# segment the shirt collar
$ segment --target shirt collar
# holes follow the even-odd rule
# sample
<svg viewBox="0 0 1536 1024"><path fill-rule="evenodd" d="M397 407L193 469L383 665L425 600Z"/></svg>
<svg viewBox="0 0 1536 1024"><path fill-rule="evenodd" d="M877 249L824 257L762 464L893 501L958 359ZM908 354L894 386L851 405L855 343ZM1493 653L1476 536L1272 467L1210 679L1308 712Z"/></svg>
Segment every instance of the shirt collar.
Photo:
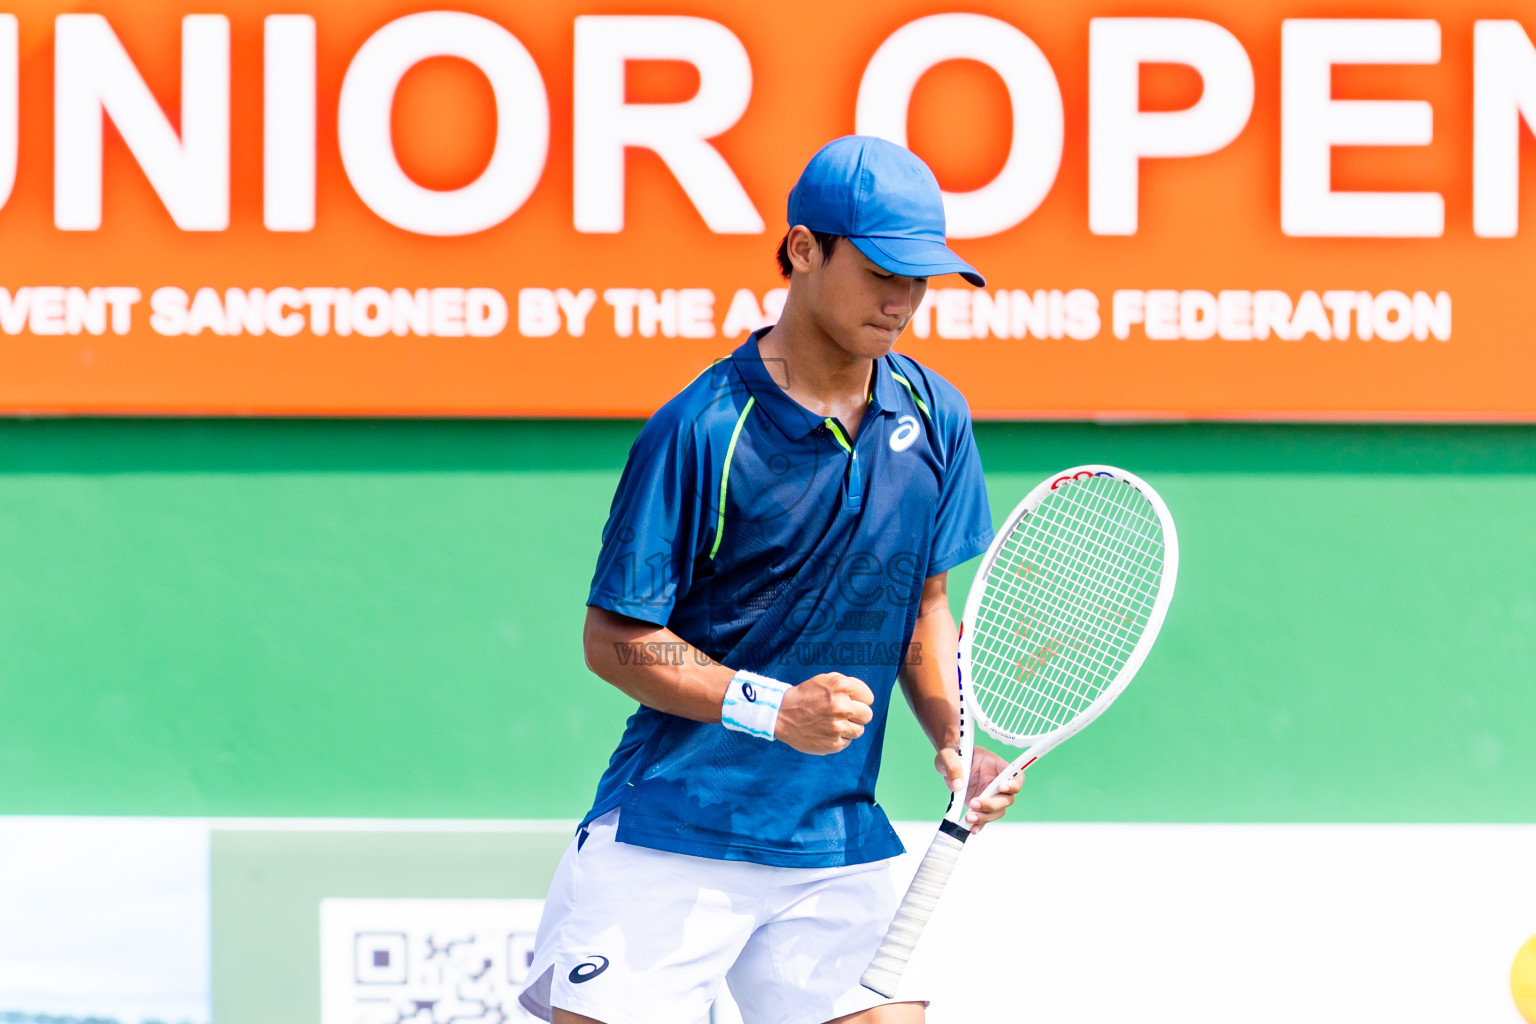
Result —
<svg viewBox="0 0 1536 1024"><path fill-rule="evenodd" d="M732 360L751 393L769 417L789 438L797 440L806 436L823 423L825 418L816 415L789 396L786 390L780 386L758 348L759 339L771 328L764 328L749 335L748 339L732 353ZM897 409L900 401L899 391L886 358L875 360L874 381L868 415Z"/></svg>

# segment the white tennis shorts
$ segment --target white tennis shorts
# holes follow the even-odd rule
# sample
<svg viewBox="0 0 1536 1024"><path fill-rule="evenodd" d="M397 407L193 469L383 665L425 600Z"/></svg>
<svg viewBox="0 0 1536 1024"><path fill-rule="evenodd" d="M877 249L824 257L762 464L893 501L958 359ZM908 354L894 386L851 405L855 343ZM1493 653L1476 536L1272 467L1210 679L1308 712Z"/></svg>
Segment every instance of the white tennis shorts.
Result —
<svg viewBox="0 0 1536 1024"><path fill-rule="evenodd" d="M727 980L746 1024L817 1024L890 1001L861 986L859 978L873 956L903 894L906 879L894 877L891 860L838 868L784 868L690 856L616 842L617 810L591 822L585 842L570 844L551 883L521 1001L526 1010L548 1022L554 1006L610 1024L691 1024L705 1019L723 980Z"/></svg>

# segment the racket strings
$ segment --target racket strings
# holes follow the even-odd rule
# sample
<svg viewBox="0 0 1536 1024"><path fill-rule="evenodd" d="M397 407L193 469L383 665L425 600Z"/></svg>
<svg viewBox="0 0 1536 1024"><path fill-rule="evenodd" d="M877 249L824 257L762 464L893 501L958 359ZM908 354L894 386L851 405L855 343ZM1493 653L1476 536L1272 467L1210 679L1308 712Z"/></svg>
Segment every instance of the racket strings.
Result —
<svg viewBox="0 0 1536 1024"><path fill-rule="evenodd" d="M1132 558L1124 557L1126 536L1114 536L1102 527L1104 518L1124 526L1127 522L1124 510L1106 509L1102 500L1091 500L1087 515L1072 515L1064 504L1044 509L1043 523L1070 528L1073 523L1100 544L1097 552L1074 551L1086 558L1070 558L1060 536L1045 537L1048 552L1057 556L1054 567L1057 577L1049 582L1078 589L1080 595L1099 606L1087 613L1075 608L1076 614L1050 614L1048 609L1034 608L1037 613L1044 611L1047 624L1079 632L1077 641L1095 654L1090 665L1102 679L1092 679L1087 687L1069 677L1065 680L1083 699L1067 703L1073 713L1089 703L1113 676L1134 646L1134 639L1125 635L1124 625L1135 625L1135 605L1148 602L1127 601L1084 570L1085 563L1092 564L1091 554L1098 555L1111 580L1126 584L1125 566L1134 562L1146 569L1146 543L1131 543ZM1021 546L1028 541L1029 533L1021 534ZM1093 647L1096 641L1098 647L1108 648L1108 654Z"/></svg>
<svg viewBox="0 0 1536 1024"><path fill-rule="evenodd" d="M1008 700L1015 706L1044 715L1055 724L1087 706L1109 680L1125 655L1124 637L1114 636L1106 628L1106 621L1112 625L1118 616L1113 612L1126 610L1124 602L1116 609L1112 600L1106 600L1107 590L1084 573L1081 559L1068 557L1059 536L1044 536L1045 553L1057 557L1041 559L1046 584L1075 589L1096 599L1099 607L1086 613L1079 608L1062 615L1063 609L1044 607L1027 590L1009 582L1006 574L1028 543L1029 530L1021 533L1003 566L1007 593L1017 601L1021 598L1033 617L1044 619L1045 629L1068 634L1064 645L1059 637L1041 644L1034 652L1016 661L1018 679L1036 684L1034 692L1025 694L1026 700ZM1067 684L1063 687L1039 686L1038 670L1068 650L1095 651L1089 662L1087 678L1073 678L1070 673L1054 682ZM1060 508L1046 508L1037 523L1085 530L1103 546L1106 532L1094 516L1073 515ZM1094 649L1098 644L1110 648L1111 661ZM1022 625L1015 632L1025 638L1029 627ZM1091 502L1092 511L1103 512L1102 503ZM1026 573L1032 567L1025 562Z"/></svg>
<svg viewBox="0 0 1536 1024"><path fill-rule="evenodd" d="M1022 588L1008 579L1008 570L1016 570L1023 534L1012 539L1000 562L1003 570L994 581L994 585L1001 585L1008 595L1016 600L1027 600L1027 595ZM1072 624L1089 633L1095 634L1097 639L1114 643L1119 638L1107 636L1096 624L1084 621L1083 616L1075 616ZM1070 565L1065 568L1071 576L1070 583L1082 586L1086 582L1101 600L1107 596L1106 588L1092 585L1093 581L1085 581ZM1061 566L1042 561L1041 570L1048 575L1056 574L1059 578ZM1006 614L1011 610L1006 601L998 601L995 597L990 603L994 610ZM1058 540L1048 538L1048 543L1053 550L1059 550L1061 546ZM1019 636L1026 636L1028 632L1027 626L1021 626L1014 631ZM992 629L992 633L1005 642L1011 638ZM1035 571L1035 566L1025 563L1025 574ZM1050 581L1061 584L1060 578ZM1061 621L1053 625L1062 626Z"/></svg>
<svg viewBox="0 0 1536 1024"><path fill-rule="evenodd" d="M1098 598L1102 607L1107 607L1111 612L1115 612L1114 603L1120 595L1114 592L1114 584L1136 588L1139 582L1132 574L1137 570L1144 570L1149 567L1143 562L1132 564L1127 562L1122 553L1116 551L1111 541L1106 543L1106 549L1101 553L1106 559L1101 567L1109 578L1086 576L1078 571L1079 563L1068 559L1066 567L1070 583L1086 589L1092 597ZM1096 623L1087 624L1080 621L1077 624L1096 634L1098 639L1113 642L1124 638L1106 636ZM1060 538L1050 538L1048 542L1053 553L1065 554ZM1133 597L1130 605L1145 604L1150 610L1150 601L1137 602ZM1112 614L1110 620L1121 617L1131 622L1132 616L1116 616ZM1076 517L1066 516L1079 522Z"/></svg>
<svg viewBox="0 0 1536 1024"><path fill-rule="evenodd" d="M1001 733L1017 737L1042 734L1060 726L1088 708L1119 674L1145 629L1161 582L1163 551L1162 525L1149 501L1135 487L1113 478L1096 477L1063 485L1016 525L987 571L984 595L971 630L971 691L984 714Z"/></svg>
<svg viewBox="0 0 1536 1024"><path fill-rule="evenodd" d="M1032 634L1039 635L1048 630L1064 633L1076 632L1079 636L1068 644L1072 649L1088 656L1096 675L1110 678L1118 666L1090 644L1096 643L1112 648L1119 645L1119 638L1107 635L1096 623L1087 621L1081 616L1071 616L1065 620L1058 614L1037 607L1030 609L1042 623L1032 630L1025 626L1016 629L1013 638L994 629L989 631L998 641L1011 646L996 659L998 668L1006 668L1010 660L1016 670L1015 675L1022 680L1031 677L1053 657L1059 655L1064 649L1059 641L1048 640L1033 651L1021 653L1020 643L1029 643ZM1043 701L1051 701L1063 714L1052 716L1058 723L1086 707L1097 695L1102 685L1086 686L1068 676L1064 683L1071 696L1079 699L1056 698L1060 695L1048 689L1036 688L1028 705L1012 699L1004 691L997 694L997 698L1025 710L1033 710ZM1001 613L1008 614L1010 609L1003 608Z"/></svg>
<svg viewBox="0 0 1536 1024"><path fill-rule="evenodd" d="M1004 648L995 658L982 660L1004 673L1012 668L1012 686L1006 679L1000 687L991 679L995 698L1013 709L993 708L994 715L1009 732L1031 733L1058 725L1085 709L1112 679L1129 652L1122 638L1108 634L1103 623L1107 616L1101 607L1096 616L1060 613L1030 601L1027 614L1038 621L1036 628L1019 627L1012 638L994 629L986 631L1004 643ZM1061 658L1075 655L1084 663L1063 672ZM1074 579L1080 575L1070 563L1062 568ZM1021 649L1021 643L1035 645L1033 650ZM1041 642L1043 633L1058 634ZM987 688L989 680L982 679L977 685Z"/></svg>

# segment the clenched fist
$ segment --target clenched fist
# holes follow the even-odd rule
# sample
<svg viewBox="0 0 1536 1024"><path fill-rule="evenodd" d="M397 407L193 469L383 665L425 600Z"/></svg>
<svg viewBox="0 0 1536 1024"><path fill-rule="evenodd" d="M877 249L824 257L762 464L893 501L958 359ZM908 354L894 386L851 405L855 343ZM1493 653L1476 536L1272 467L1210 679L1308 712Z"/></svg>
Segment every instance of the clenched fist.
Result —
<svg viewBox="0 0 1536 1024"><path fill-rule="evenodd" d="M785 691L775 729L775 738L804 753L823 755L841 751L864 732L864 726L872 720L874 694L862 680L839 673L832 672L816 675Z"/></svg>

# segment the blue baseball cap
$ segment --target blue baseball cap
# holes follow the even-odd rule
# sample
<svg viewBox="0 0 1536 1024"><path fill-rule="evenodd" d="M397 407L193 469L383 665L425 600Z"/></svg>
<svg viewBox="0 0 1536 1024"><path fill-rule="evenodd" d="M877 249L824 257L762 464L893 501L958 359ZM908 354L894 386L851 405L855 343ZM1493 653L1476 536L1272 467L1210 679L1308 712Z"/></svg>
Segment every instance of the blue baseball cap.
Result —
<svg viewBox="0 0 1536 1024"><path fill-rule="evenodd" d="M928 165L907 149L876 137L852 135L833 140L814 154L788 197L788 223L848 238L869 260L891 273L918 278L956 272L973 285L985 286L985 278L948 248L945 238L946 225L940 187Z"/></svg>

